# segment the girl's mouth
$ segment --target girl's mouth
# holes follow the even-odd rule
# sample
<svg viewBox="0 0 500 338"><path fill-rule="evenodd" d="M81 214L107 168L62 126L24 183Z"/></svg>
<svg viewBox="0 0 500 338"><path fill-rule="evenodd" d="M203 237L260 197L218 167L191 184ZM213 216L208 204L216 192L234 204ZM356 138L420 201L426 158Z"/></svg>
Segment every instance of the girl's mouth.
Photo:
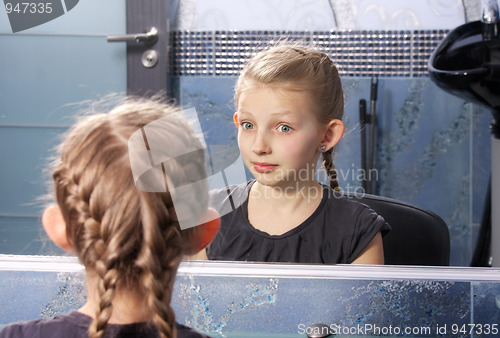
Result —
<svg viewBox="0 0 500 338"><path fill-rule="evenodd" d="M260 173L267 173L272 171L279 166L275 164L264 163L256 162L252 162L253 165L255 170Z"/></svg>

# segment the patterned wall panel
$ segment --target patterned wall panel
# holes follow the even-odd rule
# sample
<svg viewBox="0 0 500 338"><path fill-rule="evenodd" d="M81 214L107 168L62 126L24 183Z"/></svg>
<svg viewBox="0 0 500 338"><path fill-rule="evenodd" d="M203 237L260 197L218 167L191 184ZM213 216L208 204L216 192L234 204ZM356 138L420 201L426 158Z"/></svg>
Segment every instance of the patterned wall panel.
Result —
<svg viewBox="0 0 500 338"><path fill-rule="evenodd" d="M289 31L178 31L172 32L173 54L172 75L176 76L217 75L237 75L247 60L260 49L283 42L297 42L314 46L320 50L328 53L338 65L341 76L354 76L369 77L373 76L396 77L415 77L428 76L427 62L432 52L448 31L444 30L426 30L404 31L327 31L323 32Z"/></svg>

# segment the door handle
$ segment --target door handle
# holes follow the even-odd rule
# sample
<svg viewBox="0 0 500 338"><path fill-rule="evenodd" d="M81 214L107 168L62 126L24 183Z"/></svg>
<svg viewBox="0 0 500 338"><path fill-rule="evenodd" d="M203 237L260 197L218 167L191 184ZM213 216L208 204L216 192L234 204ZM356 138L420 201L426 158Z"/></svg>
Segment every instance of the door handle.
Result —
<svg viewBox="0 0 500 338"><path fill-rule="evenodd" d="M155 44L158 40L158 31L156 27L152 27L143 33L134 34L118 35L111 35L107 36L107 41L110 42L137 42L135 43L143 42L150 45Z"/></svg>

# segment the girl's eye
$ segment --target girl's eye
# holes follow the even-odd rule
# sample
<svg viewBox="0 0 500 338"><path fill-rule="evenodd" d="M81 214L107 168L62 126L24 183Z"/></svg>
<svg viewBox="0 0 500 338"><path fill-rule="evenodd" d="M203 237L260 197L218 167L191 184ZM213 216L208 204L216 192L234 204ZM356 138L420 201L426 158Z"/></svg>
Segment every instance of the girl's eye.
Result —
<svg viewBox="0 0 500 338"><path fill-rule="evenodd" d="M241 125L243 128L244 129L253 129L253 124L249 122L242 122Z"/></svg>
<svg viewBox="0 0 500 338"><path fill-rule="evenodd" d="M283 133L287 133L291 131L293 129L289 126L284 124L278 126L278 131L282 132Z"/></svg>

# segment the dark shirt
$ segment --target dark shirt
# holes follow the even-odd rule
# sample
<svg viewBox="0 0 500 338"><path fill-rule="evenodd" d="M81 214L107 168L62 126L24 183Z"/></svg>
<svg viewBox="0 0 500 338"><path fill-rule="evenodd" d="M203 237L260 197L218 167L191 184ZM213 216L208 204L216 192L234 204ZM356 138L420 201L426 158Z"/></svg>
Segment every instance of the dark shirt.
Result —
<svg viewBox="0 0 500 338"><path fill-rule="evenodd" d="M255 228L249 223L248 212L248 195L254 181L223 189L211 191L211 207L217 210L221 216L221 224L219 232L207 249L207 257L212 260L272 262L312 263L335 264L349 264L358 257L379 231L383 236L390 231L390 227L381 216L376 213L366 205L343 196L327 186L323 186L323 197L319 205L312 215L301 224L281 235L271 235Z"/></svg>
<svg viewBox="0 0 500 338"><path fill-rule="evenodd" d="M10 324L0 330L0 338L18 338L22 337L31 338L88 338L88 329L92 321L90 317L77 311L73 311L68 314L58 315L51 319L40 319ZM157 329L149 324L143 323L135 323L133 324L120 325L114 324L108 324L104 337L108 338L159 337ZM209 338L209 336L199 333L192 329L177 323L177 333L179 338Z"/></svg>

